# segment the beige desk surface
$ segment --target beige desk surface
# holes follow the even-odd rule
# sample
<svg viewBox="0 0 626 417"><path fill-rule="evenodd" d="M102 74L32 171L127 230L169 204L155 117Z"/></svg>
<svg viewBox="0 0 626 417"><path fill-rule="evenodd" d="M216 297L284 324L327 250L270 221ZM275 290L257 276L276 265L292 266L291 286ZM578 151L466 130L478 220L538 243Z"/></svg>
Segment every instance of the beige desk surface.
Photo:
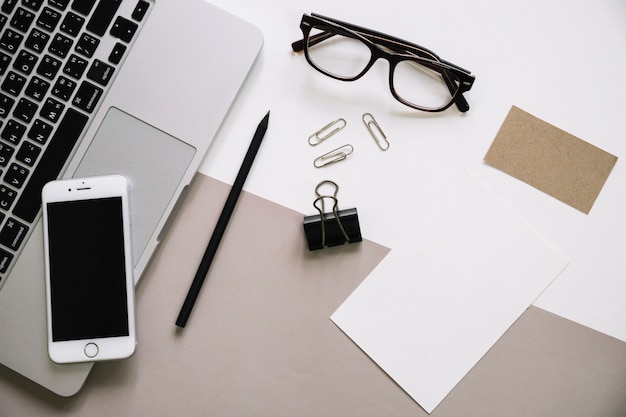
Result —
<svg viewBox="0 0 626 417"><path fill-rule="evenodd" d="M3 368L0 372L0 416L80 415L97 416L419 416L428 415L327 318L387 252L386 248L369 241L311 253L307 251L301 226L303 215L248 193L243 193L187 328L178 332L173 323L228 191L229 186L199 174L178 217L137 291L139 345L134 357L124 361L96 364L82 391L70 399L59 398ZM626 416L626 344L620 341L531 306L431 415L436 416L610 416ZM361 224L366 236L368 224Z"/></svg>

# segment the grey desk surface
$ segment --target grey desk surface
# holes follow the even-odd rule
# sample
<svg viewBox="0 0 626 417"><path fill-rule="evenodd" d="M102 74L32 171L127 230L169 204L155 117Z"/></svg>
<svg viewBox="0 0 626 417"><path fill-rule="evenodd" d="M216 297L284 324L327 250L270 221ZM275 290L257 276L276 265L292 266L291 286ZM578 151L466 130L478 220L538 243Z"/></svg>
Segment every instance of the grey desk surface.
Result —
<svg viewBox="0 0 626 417"><path fill-rule="evenodd" d="M136 354L129 360L96 364L82 391L72 398L59 398L5 369L0 369L0 416L109 415L330 416L416 416L428 415L327 318L389 250L370 241L335 249L308 253L301 228L302 214L244 192L187 328L179 333L174 326L176 315L217 217L229 186L201 174L194 184L182 210L137 291L139 344ZM531 306L460 383L431 415L436 416L626 416L626 343Z"/></svg>

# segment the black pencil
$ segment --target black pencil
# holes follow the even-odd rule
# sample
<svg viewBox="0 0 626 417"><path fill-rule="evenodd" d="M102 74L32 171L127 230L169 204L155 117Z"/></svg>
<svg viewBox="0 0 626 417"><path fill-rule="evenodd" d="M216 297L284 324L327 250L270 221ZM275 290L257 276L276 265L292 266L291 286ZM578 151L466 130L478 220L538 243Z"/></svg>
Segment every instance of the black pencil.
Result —
<svg viewBox="0 0 626 417"><path fill-rule="evenodd" d="M239 196L241 193L245 181L267 130L270 112L268 112L258 126L234 183L230 191L214 230L187 295L176 322L177 327L184 328L187 322L205 279L234 209Z"/></svg>

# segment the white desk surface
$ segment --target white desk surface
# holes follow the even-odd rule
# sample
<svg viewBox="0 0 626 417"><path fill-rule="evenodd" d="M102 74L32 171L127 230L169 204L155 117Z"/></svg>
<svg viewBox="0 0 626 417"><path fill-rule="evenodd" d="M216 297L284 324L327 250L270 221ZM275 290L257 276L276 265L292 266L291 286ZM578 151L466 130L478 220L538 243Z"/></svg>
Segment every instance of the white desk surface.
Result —
<svg viewBox="0 0 626 417"><path fill-rule="evenodd" d="M201 172L232 184L257 122L271 109L270 128L244 189L301 212L313 212L314 186L323 179L334 179L340 186L340 207L358 207L364 237L392 248L402 239L404 227L418 217L446 178L464 168L471 168L572 261L563 274L536 300L535 305L626 342L626 191L626 169L621 158L626 155L626 124L623 120L626 85L626 4L622 0L572 1L467 2L459 0L412 2L398 0L347 2L319 0L313 5L302 0L275 0L270 3L247 0L213 0L214 4L257 24L265 35L264 49L203 164ZM472 71L476 78L473 89L465 95L472 109L464 115L453 108L441 114L429 114L409 109L395 101L389 93L386 61L381 61L362 79L348 84L323 76L308 65L302 54L293 54L289 45L301 36L299 24L303 12L315 12L384 32L424 46L450 61ZM589 215L584 214L484 163L483 158L512 104L619 157L617 163ZM324 145L313 148L306 143L309 135L339 116L347 120L347 127ZM356 149L348 160L320 170L313 167L313 158L348 142ZM367 111L374 115L392 144L387 152L379 151L363 125L361 115Z"/></svg>

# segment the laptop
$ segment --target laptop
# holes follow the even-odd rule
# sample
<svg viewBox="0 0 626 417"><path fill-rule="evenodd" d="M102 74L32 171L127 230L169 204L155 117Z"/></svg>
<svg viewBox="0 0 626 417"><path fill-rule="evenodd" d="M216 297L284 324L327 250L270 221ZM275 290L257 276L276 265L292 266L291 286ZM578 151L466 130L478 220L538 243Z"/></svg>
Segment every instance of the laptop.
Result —
<svg viewBox="0 0 626 417"><path fill-rule="evenodd" d="M130 185L132 252L135 280L140 279L220 125L262 47L263 37L256 27L201 0L0 0L0 206L0 363L58 395L71 396L79 391L92 367L91 363L63 365L54 364L47 356L41 214L41 189L46 182L58 178L107 174L124 174Z"/></svg>

